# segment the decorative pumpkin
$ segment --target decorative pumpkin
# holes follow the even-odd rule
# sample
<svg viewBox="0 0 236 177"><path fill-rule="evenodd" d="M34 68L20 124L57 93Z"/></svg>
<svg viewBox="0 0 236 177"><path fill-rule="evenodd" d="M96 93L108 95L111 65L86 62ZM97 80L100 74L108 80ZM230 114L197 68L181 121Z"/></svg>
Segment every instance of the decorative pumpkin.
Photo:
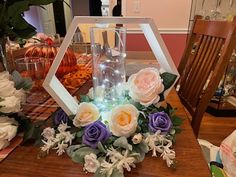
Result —
<svg viewBox="0 0 236 177"><path fill-rule="evenodd" d="M50 65L50 67L56 55L59 50L59 47L52 45L37 45L29 47L25 53L25 56L28 57L41 57L47 59L49 59ZM56 74L59 77L61 77L66 74L74 70L75 67L77 63L77 61L73 51L72 50L68 48L66 52L60 65Z"/></svg>

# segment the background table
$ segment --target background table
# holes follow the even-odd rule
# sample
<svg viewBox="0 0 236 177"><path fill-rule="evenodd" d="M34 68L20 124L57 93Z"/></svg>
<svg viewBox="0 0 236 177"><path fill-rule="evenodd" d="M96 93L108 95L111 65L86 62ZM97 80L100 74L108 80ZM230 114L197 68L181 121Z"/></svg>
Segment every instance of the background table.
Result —
<svg viewBox="0 0 236 177"><path fill-rule="evenodd" d="M193 133L188 119L185 111L175 91L176 90L172 90L168 96L167 101L169 104L170 102L173 107L177 108L177 115L181 116L184 120L181 134L177 135L177 142L174 146L176 153L177 166L175 170L167 167L165 162L160 157L156 158L151 156L151 154L147 155L145 159L142 163L137 164L137 167L130 172L125 172L126 177L187 177L211 177L210 172L202 154L200 147ZM37 155L39 151L39 147L27 146L19 146L16 150L9 155L0 165L0 177L50 177L54 176L61 177L79 177L92 176L92 174L86 174L83 170L83 165L72 162L70 158L65 154L59 157L56 155L55 151L51 151L51 153L45 158L41 159L37 159ZM78 91L81 93L86 93L91 83L87 83Z"/></svg>

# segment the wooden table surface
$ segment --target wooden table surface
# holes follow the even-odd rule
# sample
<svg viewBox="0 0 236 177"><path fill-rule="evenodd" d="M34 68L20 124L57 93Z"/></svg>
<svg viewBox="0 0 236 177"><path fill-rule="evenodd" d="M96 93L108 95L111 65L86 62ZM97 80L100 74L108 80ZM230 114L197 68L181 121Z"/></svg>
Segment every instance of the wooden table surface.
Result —
<svg viewBox="0 0 236 177"><path fill-rule="evenodd" d="M168 96L167 100L172 106L177 108L177 115L178 115L184 118L184 122L182 126L182 133L177 135L177 142L174 146L176 153L177 166L175 170L167 167L165 163L160 157L156 158L151 156L151 154L147 155L145 159L142 163L137 164L137 167L130 172L125 172L125 177L194 177L211 177L210 172L202 154L200 147L193 133L185 111L174 89L173 89ZM27 146L18 146L0 165L0 177L51 177L55 176L60 177L83 177L92 176L92 174L87 174L83 172L83 168L81 164L74 163L69 157L65 154L59 157L56 154L54 150L46 157L42 159L37 159L37 155L39 151L39 147ZM81 92L85 93L87 89L86 84L81 88Z"/></svg>

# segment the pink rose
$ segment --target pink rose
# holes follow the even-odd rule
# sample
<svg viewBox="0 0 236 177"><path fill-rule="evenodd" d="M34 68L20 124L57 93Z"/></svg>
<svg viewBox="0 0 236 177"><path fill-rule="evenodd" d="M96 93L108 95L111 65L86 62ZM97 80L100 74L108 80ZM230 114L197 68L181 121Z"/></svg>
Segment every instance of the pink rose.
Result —
<svg viewBox="0 0 236 177"><path fill-rule="evenodd" d="M128 80L129 96L135 101L145 106L149 106L149 105L158 103L158 102L160 99L159 94L163 92L164 90L164 86L162 82L162 78L160 76L158 69L154 68L146 68L139 71L139 72L130 76Z"/></svg>

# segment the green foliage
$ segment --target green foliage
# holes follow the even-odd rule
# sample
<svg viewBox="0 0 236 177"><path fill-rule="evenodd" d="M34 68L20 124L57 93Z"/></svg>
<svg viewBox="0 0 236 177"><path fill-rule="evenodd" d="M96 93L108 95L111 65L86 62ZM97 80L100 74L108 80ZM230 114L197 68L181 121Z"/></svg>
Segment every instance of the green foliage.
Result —
<svg viewBox="0 0 236 177"><path fill-rule="evenodd" d="M41 143L40 138L41 140L41 134L43 130L43 128L42 128L45 122L43 121L38 122L33 124L29 119L21 119L21 125L25 127L23 127L24 131L23 144L29 142L34 142L35 145L37 145Z"/></svg>
<svg viewBox="0 0 236 177"><path fill-rule="evenodd" d="M87 147L82 147L71 153L71 157L74 162L80 163L84 163L84 157L87 155L92 154L90 153L97 154L99 153L99 150L95 149L93 149L89 147L85 146Z"/></svg>
<svg viewBox="0 0 236 177"><path fill-rule="evenodd" d="M139 128L137 134L139 132L143 133L148 132L148 122L149 122L148 118L144 117L147 115L144 116L144 114L139 114L138 121Z"/></svg>
<svg viewBox="0 0 236 177"><path fill-rule="evenodd" d="M173 117L172 115L172 120L173 126L178 126L182 125L183 121L181 118L175 115Z"/></svg>
<svg viewBox="0 0 236 177"><path fill-rule="evenodd" d="M166 90L172 86L175 81L177 77L176 75L166 72L165 72L160 75L163 80L164 87L165 89L163 90Z"/></svg>
<svg viewBox="0 0 236 177"><path fill-rule="evenodd" d="M116 168L115 168L112 173L110 177L124 177L124 173L122 173Z"/></svg>
<svg viewBox="0 0 236 177"><path fill-rule="evenodd" d="M102 173L101 172L101 167L99 167L93 176L94 177L107 177L107 175Z"/></svg>
<svg viewBox="0 0 236 177"><path fill-rule="evenodd" d="M80 95L80 102L87 102L88 103L92 101L89 96L85 95Z"/></svg>
<svg viewBox="0 0 236 177"><path fill-rule="evenodd" d="M101 152L105 154L107 153L107 151L101 142L99 141L97 145L97 147L100 151Z"/></svg>
<svg viewBox="0 0 236 177"><path fill-rule="evenodd" d="M23 18L23 14L24 12L29 10L30 6L37 6L46 5L51 3L61 1L61 2L64 0L20 0L22 1L16 0L10 0L6 1L1 1L0 4L0 38L6 37L9 36L12 40L18 38L25 38L23 39L29 38L36 34L36 28L30 24Z"/></svg>
<svg viewBox="0 0 236 177"><path fill-rule="evenodd" d="M110 177L124 177L124 173L120 173L120 171L116 168L115 167L112 171L112 175L111 173ZM101 171L101 167L99 167L93 176L94 177L108 177L108 174L104 174L99 171Z"/></svg>
<svg viewBox="0 0 236 177"><path fill-rule="evenodd" d="M30 78L26 78L21 76L19 72L15 71L13 71L12 75L14 83L15 83L15 88L17 89L19 89L23 88L25 90L29 90L32 86L32 79Z"/></svg>
<svg viewBox="0 0 236 177"><path fill-rule="evenodd" d="M142 162L144 160L145 156L145 155L149 150L149 149L147 145L147 144L142 141L142 142L136 145L133 145L133 152L139 153L140 155L136 158L137 162L136 163Z"/></svg>
<svg viewBox="0 0 236 177"><path fill-rule="evenodd" d="M119 147L132 151L132 145L128 143L128 141L126 137L120 137L114 141L113 145L117 147Z"/></svg>

